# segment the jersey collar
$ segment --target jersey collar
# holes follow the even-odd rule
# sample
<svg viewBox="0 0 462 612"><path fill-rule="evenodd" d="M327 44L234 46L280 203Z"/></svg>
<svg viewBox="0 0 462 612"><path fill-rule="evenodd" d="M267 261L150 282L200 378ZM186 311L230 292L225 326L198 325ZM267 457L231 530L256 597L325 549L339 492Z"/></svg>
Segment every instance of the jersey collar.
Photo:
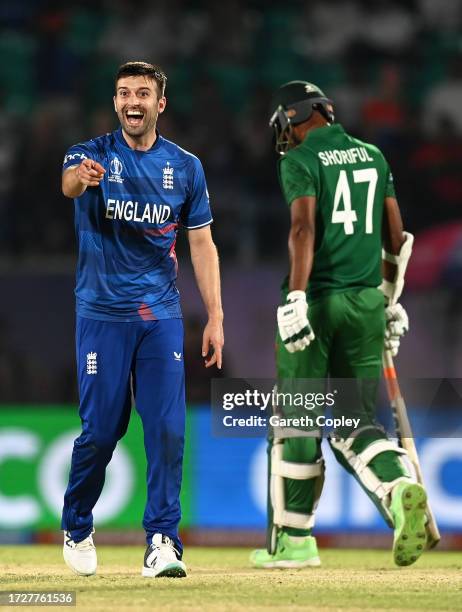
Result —
<svg viewBox="0 0 462 612"><path fill-rule="evenodd" d="M132 152L137 153L151 153L157 150L161 145L164 139L156 128L156 140L151 148L145 151L138 151L131 148L126 141L123 135L121 126L114 133L115 139L120 145Z"/></svg>
<svg viewBox="0 0 462 612"><path fill-rule="evenodd" d="M305 141L311 142L315 138L324 138L336 134L344 133L344 129L340 123L335 123L331 125L326 125L309 131L305 137Z"/></svg>

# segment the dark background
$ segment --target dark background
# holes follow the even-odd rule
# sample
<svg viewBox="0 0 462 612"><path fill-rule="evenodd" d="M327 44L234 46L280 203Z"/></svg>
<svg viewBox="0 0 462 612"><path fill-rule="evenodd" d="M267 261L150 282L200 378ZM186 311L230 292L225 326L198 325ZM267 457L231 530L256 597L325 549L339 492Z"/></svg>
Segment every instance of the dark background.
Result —
<svg viewBox="0 0 462 612"><path fill-rule="evenodd" d="M60 190L61 163L67 147L117 127L112 105L113 77L120 62L141 59L162 65L168 75L167 108L158 125L162 134L200 157L206 172L215 220L213 232L221 257L226 325L226 375L260 377L274 375L273 348L278 287L287 269L288 214L277 183L272 137L268 126L270 93L283 82L298 78L316 83L335 101L337 118L351 134L379 145L391 165L406 228L417 235L404 301L410 315L411 332L404 342L398 365L405 376L462 376L461 343L462 236L460 216L462 197L462 3L458 0L419 0L411 1L353 0L297 2L229 1L224 2L136 1L40 2L17 0L0 5L0 402L75 402L73 327L73 282L75 251L72 202L63 197ZM184 238L179 242L180 280L187 331L188 394L191 401L208 400L210 374L203 371L200 356L200 338L205 316L193 281Z"/></svg>

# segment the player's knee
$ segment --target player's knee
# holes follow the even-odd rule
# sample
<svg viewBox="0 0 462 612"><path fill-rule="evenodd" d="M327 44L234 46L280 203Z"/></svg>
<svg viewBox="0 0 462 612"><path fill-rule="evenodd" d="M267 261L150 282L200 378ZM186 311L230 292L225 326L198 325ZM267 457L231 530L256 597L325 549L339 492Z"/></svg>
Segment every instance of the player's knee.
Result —
<svg viewBox="0 0 462 612"><path fill-rule="evenodd" d="M175 446L183 443L184 437L184 430L174 423L168 422L163 424L162 430L162 434L164 438L168 440L171 445Z"/></svg>
<svg viewBox="0 0 462 612"><path fill-rule="evenodd" d="M112 453L117 443L118 437L114 432L85 432L76 440L75 445L92 451L96 453Z"/></svg>
<svg viewBox="0 0 462 612"><path fill-rule="evenodd" d="M312 463L317 461L322 456L321 445L321 440L317 438L303 436L305 437L300 437L286 438L284 441L284 459L299 463Z"/></svg>
<svg viewBox="0 0 462 612"><path fill-rule="evenodd" d="M113 452L114 449L117 443L117 436L111 435L99 434L101 435L96 436L94 440L94 445L96 450L103 453L109 452Z"/></svg>
<svg viewBox="0 0 462 612"><path fill-rule="evenodd" d="M178 453L182 451L184 443L184 430L177 422L170 420L165 420L158 424L157 433L157 437L163 449L165 459L169 462L169 459L176 460Z"/></svg>

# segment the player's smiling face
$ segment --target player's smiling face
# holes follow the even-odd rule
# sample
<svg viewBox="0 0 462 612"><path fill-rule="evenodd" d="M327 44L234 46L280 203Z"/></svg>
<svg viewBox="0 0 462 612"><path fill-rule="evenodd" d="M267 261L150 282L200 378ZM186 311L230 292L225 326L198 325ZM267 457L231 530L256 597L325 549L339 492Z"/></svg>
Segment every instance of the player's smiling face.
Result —
<svg viewBox="0 0 462 612"><path fill-rule="evenodd" d="M155 129L158 115L165 109L166 101L165 97L159 97L159 94L156 82L152 79L142 76L130 76L121 78L117 83L117 88L114 103L119 120L125 132L130 136L135 138L144 136Z"/></svg>

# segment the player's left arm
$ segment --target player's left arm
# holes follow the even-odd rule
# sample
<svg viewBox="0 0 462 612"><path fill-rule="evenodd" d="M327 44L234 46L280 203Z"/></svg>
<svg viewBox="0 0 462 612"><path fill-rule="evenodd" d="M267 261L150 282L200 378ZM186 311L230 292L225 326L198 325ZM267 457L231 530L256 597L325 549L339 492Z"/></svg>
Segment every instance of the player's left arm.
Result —
<svg viewBox="0 0 462 612"><path fill-rule="evenodd" d="M215 364L220 370L222 366L222 351L224 342L223 321L223 312L221 300L221 293L219 263L218 253L212 238L210 225L201 228L188 230L188 236L192 263L198 287L208 314L208 321L203 332L202 355L205 359L205 364L207 368ZM209 354L212 347L213 353Z"/></svg>

